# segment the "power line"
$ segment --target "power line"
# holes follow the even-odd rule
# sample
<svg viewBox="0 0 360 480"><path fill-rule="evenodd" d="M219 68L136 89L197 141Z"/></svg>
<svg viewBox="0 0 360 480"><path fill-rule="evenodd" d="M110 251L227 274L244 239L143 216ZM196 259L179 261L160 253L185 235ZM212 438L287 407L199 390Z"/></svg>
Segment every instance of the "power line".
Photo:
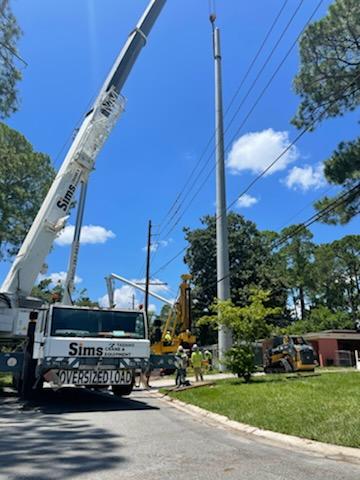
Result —
<svg viewBox="0 0 360 480"><path fill-rule="evenodd" d="M239 196L236 197L229 205L227 211L242 197L251 189L253 185L263 177L283 156L301 139L303 135L311 129L325 114L333 105L339 98L338 96L330 103L326 109L313 119L312 123L305 127L303 129L295 138L275 159L260 173L252 180ZM343 91L342 94L344 94L349 87L355 83L360 76L360 73L353 81L349 83Z"/></svg>
<svg viewBox="0 0 360 480"><path fill-rule="evenodd" d="M310 206L311 206L318 200L325 195L334 188L334 185L332 185L324 191L321 195L314 198L289 218L278 227L277 230L281 230L295 218Z"/></svg>
<svg viewBox="0 0 360 480"><path fill-rule="evenodd" d="M256 53L229 104L224 115L228 113L238 94L250 73L267 42L289 0L285 0L266 34L264 39ZM257 75L242 101L242 105L251 92L271 58L302 4L302 0L294 12L291 17ZM187 189L189 181L196 171L209 146L214 138L215 131L209 140L198 161L187 180L184 186L177 196L165 217L161 223L163 223L166 218L176 206L182 196ZM216 164L210 171L186 206L182 213L172 226L163 237L166 238L176 227L209 178L216 166ZM186 247L182 249L163 266L156 271L154 275L165 268L170 263L180 256L186 249ZM176 216L182 205L180 204L163 227L163 231ZM190 193L202 172L200 171L192 183L187 193ZM227 131L241 107L236 110L236 111L225 131ZM205 165L210 161L215 150L216 145L207 159Z"/></svg>
<svg viewBox="0 0 360 480"><path fill-rule="evenodd" d="M158 274L159 272L163 270L169 265L184 252L187 248L187 246L186 246L183 248L175 255L170 259L163 265L152 274L154 276Z"/></svg>
<svg viewBox="0 0 360 480"><path fill-rule="evenodd" d="M225 118L242 87L247 79L265 46L267 41L274 29L289 0L285 0L267 32L263 41L257 51L247 70L229 103L225 111ZM176 207L187 188L188 184L200 165L205 155L215 136L215 131L208 141L193 169L187 179L183 187L178 194L165 216L161 222L162 225L165 220ZM181 207L180 204L171 217L166 223L163 228L163 230L169 225L178 212ZM294 17L294 14L281 35L281 39ZM193 189L194 182L190 186L189 192ZM211 6L209 3L209 10L211 13ZM199 176L194 179L196 184L196 182ZM208 163L209 159L207 159L205 165ZM214 152L215 148L211 153L211 156ZM302 0L300 4L301 5L303 1ZM279 41L277 43L278 46Z"/></svg>
<svg viewBox="0 0 360 480"><path fill-rule="evenodd" d="M251 72L252 69L257 60L266 44L266 43L269 38L279 19L289 0L285 0L279 11L276 16L271 25L254 57L247 70L243 78L233 96L227 108L226 108L224 116L226 116L231 106L235 100L246 80ZM286 29L287 31L288 26L287 24ZM301 1L300 7L302 3ZM283 34L281 37L282 38Z"/></svg>
<svg viewBox="0 0 360 480"><path fill-rule="evenodd" d="M308 219L296 227L295 230L282 238L281 237L274 242L273 248L277 248L288 241L291 238L301 231L314 223L330 213L340 206L352 199L353 195L357 193L358 190L360 190L360 182L355 186L343 193L325 207L314 214Z"/></svg>
<svg viewBox="0 0 360 480"><path fill-rule="evenodd" d="M301 1L293 13L290 19L281 33L273 48L263 64L255 79L246 93L235 113L226 127L224 133L227 132L235 119L242 106L254 88L265 68L271 59L279 44L299 10L304 0ZM249 68L225 112L228 112L236 97L241 87L247 78L252 68L249 67ZM214 132L208 143L188 180L190 180L192 175L200 164L201 160L215 136L215 132ZM191 184L188 193L192 191L195 185L202 174L202 170L200 170ZM215 145L206 160L203 168L206 168L216 149L216 145ZM285 5L284 4L272 25L267 35L268 38L277 21ZM166 224L164 228L172 221L181 208L181 203ZM256 55L257 58L264 47L266 42L263 42ZM186 183L181 193L183 193L186 189L187 184ZM255 58L251 64L251 66L255 65ZM216 164L211 170L212 171L216 168ZM179 223L176 221L175 226ZM183 212L179 219L183 216ZM207 177L210 177L210 173Z"/></svg>
<svg viewBox="0 0 360 480"><path fill-rule="evenodd" d="M357 189L360 189L360 181L356 186L346 192L332 202L326 207L325 207L298 226L292 233L281 239L281 243L279 242L280 238L276 240L273 248L276 248L280 245L285 242L293 236L304 228L306 228L337 208L339 206L345 203L353 193L356 193ZM154 275L160 271L166 268L189 247L185 246L175 255L170 259L155 272Z"/></svg>
<svg viewBox="0 0 360 480"><path fill-rule="evenodd" d="M0 45L4 48L6 49L19 60L20 60L27 68L28 64L13 48L3 42L0 41Z"/></svg>
<svg viewBox="0 0 360 480"><path fill-rule="evenodd" d="M289 149L293 147L307 131L311 130L313 126L332 106L338 99L339 97L331 102L325 110L321 112L318 116L314 118L313 122L302 130L297 136L276 158L254 179L250 182L243 192L239 195L231 202L227 208L227 211L243 196L249 191L251 187L267 173L275 164L278 161L286 154ZM185 247L181 250L164 265L157 270L156 273L164 269L177 258L185 251L187 247ZM360 76L360 74L354 78L352 82L349 83L343 91L342 94L344 94L349 87L355 83ZM212 172L210 171L208 175L205 179L205 183ZM204 182L200 186L201 189L204 183ZM198 190L195 195L200 191ZM187 208L190 206L188 204Z"/></svg>
<svg viewBox="0 0 360 480"><path fill-rule="evenodd" d="M225 150L228 151L230 147L247 121L261 99L273 81L290 54L304 31L311 21L324 0L320 0L307 21L305 25L288 50L280 63L277 67L247 114L235 134L227 145ZM216 163L212 167L198 189L193 196L166 235L169 235L180 221L195 199L209 179L216 167ZM230 124L226 127L225 132L228 130L239 110L239 107L235 114L232 118ZM191 190L200 176L202 172L199 173L192 184ZM211 159L216 147L216 146L207 159L206 165ZM289 150L290 146L286 151L282 153L281 157ZM229 206L231 207L240 197L239 197ZM251 93L249 89L245 97ZM301 138L304 132L303 132L296 141ZM267 168L270 169L272 165ZM241 194L244 195L246 191ZM276 163L277 159L273 162ZM298 11L299 7L298 8L295 13ZM292 19L294 17L293 13ZM253 183L257 181L256 179ZM179 207L177 211L181 208Z"/></svg>
<svg viewBox="0 0 360 480"><path fill-rule="evenodd" d="M346 192L340 197L329 204L329 205L310 217L310 218L306 220L300 225L290 234L285 237L282 241L277 244L272 247L276 248L284 243L293 237L303 229L311 225L329 213L334 210L339 206L346 203L351 197L352 194L356 193L357 189L360 189L360 181L356 186ZM227 277L231 277L231 271L229 274L220 279L213 282L208 285L208 288L211 288L219 282L223 280ZM359 209L354 216L360 213Z"/></svg>

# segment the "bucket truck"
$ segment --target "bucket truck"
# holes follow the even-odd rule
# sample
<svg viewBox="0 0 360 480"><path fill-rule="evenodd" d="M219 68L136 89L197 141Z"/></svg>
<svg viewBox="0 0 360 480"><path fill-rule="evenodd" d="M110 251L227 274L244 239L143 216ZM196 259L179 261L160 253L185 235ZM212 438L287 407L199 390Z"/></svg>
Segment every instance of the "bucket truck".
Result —
<svg viewBox="0 0 360 480"><path fill-rule="evenodd" d="M0 370L13 373L15 386L23 397L29 397L36 389L41 387L44 379L57 385L102 386L111 385L114 393L120 395L131 393L135 369L145 368L149 360L150 348L146 318L143 311L137 310L88 308L69 305L43 305L39 299L29 297L32 289L55 239L66 223L69 211L79 184L86 184L89 174L93 169L96 158L124 108L124 99L121 94L122 88L166 0L151 0L135 28L130 34L105 81L91 109L87 112L57 175L0 289L0 343L2 347L0 357Z"/></svg>

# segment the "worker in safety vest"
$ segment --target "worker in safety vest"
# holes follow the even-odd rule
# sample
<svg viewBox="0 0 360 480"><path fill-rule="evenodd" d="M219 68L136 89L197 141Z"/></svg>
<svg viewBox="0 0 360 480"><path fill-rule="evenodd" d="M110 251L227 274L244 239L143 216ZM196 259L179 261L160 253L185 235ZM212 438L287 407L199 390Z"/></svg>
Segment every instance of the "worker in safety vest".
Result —
<svg viewBox="0 0 360 480"><path fill-rule="evenodd" d="M167 346L171 346L172 340L171 334L170 331L167 331L164 337L164 345Z"/></svg>
<svg viewBox="0 0 360 480"><path fill-rule="evenodd" d="M204 353L204 359L206 363L205 362L207 370L212 370L212 353L208 350L207 349Z"/></svg>
<svg viewBox="0 0 360 480"><path fill-rule="evenodd" d="M192 368L193 366L196 381L200 381L199 380L203 381L203 375L202 370L203 356L201 352L196 344L194 344L192 348L191 360Z"/></svg>
<svg viewBox="0 0 360 480"><path fill-rule="evenodd" d="M188 362L188 358L185 352L183 347L180 345L177 350L176 354L175 355L175 360L174 364L176 369L176 378L175 380L176 386L180 387L186 385L187 385L186 376L186 370Z"/></svg>

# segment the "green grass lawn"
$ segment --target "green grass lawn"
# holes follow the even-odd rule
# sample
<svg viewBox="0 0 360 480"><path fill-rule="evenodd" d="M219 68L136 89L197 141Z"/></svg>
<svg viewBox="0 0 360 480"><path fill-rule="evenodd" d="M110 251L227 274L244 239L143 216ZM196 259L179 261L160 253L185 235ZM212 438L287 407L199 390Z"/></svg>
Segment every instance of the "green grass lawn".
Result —
<svg viewBox="0 0 360 480"><path fill-rule="evenodd" d="M226 416L233 420L266 429L329 443L360 448L360 372L322 374L319 376L288 379L281 375L273 375L262 377L255 377L251 383L245 384L242 380L230 379L218 381L211 387L205 387L179 392L169 392L171 396L206 409Z"/></svg>

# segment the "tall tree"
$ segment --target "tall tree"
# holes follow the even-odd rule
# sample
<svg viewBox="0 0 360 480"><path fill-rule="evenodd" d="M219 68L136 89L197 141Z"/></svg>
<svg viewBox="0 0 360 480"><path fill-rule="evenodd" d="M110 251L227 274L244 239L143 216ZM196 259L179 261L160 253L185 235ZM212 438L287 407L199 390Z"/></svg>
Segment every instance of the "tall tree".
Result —
<svg viewBox="0 0 360 480"><path fill-rule="evenodd" d="M45 278L38 283L38 284L34 286L32 290L31 295L37 298L41 299L46 303L52 303L61 301L63 295L64 289L62 283L59 281L56 285L52 285L52 280L49 278Z"/></svg>
<svg viewBox="0 0 360 480"><path fill-rule="evenodd" d="M37 298L41 299L46 303L50 304L56 302L61 302L64 293L64 289L63 282L59 280L54 286L51 278L43 278L38 284L34 286L32 290L31 295ZM95 307L99 307L99 303L90 299L86 288L79 290L75 290L73 293L73 301L74 305L79 306Z"/></svg>
<svg viewBox="0 0 360 480"><path fill-rule="evenodd" d="M307 127L313 129L322 121L327 118L343 115L348 111L356 110L360 103L360 0L335 0L325 17L309 26L304 33L300 42L300 70L294 81L295 90L300 96L302 100L298 111L293 120L294 124L299 128ZM325 176L329 182L343 186L345 192L359 182L360 176L359 146L360 138L354 141L340 144L335 152L325 163ZM323 217L322 221L332 223L346 223L359 211L360 203L360 188L358 188L329 215ZM318 209L328 206L332 200L337 200L339 195L332 198L326 197L315 205Z"/></svg>
<svg viewBox="0 0 360 480"><path fill-rule="evenodd" d="M311 276L310 271L313 260L313 255L315 247L312 241L313 234L308 230L304 229L298 230L298 224L282 229L281 234L284 238L289 237L279 253L283 260L285 270L284 274L287 280L287 284L293 301L295 315L297 312L298 305L300 308L300 318L304 320L306 313L306 300L309 284L311 281Z"/></svg>
<svg viewBox="0 0 360 480"><path fill-rule="evenodd" d="M16 111L18 106L18 100L17 83L21 78L21 72L16 66L17 49L16 44L21 35L21 30L17 23L16 19L12 12L9 0L0 0L0 118L6 118Z"/></svg>
<svg viewBox="0 0 360 480"><path fill-rule="evenodd" d="M0 260L5 258L9 255L15 254L32 223L36 214L40 207L54 176L54 171L48 156L34 151L31 144L18 132L1 123L0 124Z"/></svg>
<svg viewBox="0 0 360 480"><path fill-rule="evenodd" d="M354 321L360 318L360 235L349 235L332 243L331 245L334 250L336 261L336 266L335 266L338 277L338 282L343 285L345 298L347 303L347 309L351 314Z"/></svg>
<svg viewBox="0 0 360 480"><path fill-rule="evenodd" d="M341 142L333 154L325 163L324 174L329 183L343 186L345 191L351 192L336 204L336 208L333 209L321 220L330 224L345 224L355 216L360 210L360 137L352 142ZM334 197L325 197L315 203L315 207L319 210L328 207L330 203L340 197L341 193Z"/></svg>
<svg viewBox="0 0 360 480"><path fill-rule="evenodd" d="M89 296L86 288L84 288L79 291L78 296L74 301L74 305L80 306L95 307L99 307L99 303L100 302L91 300Z"/></svg>
<svg viewBox="0 0 360 480"><path fill-rule="evenodd" d="M344 297L345 293L343 280L339 274L337 266L337 260L335 250L331 244L322 244L315 247L314 260L311 270L311 275L312 281L308 289L310 299L312 306L316 307L321 306L325 306L332 312L346 309L347 303Z"/></svg>
<svg viewBox="0 0 360 480"><path fill-rule="evenodd" d="M270 306L286 306L286 290L272 269L269 260L270 252L262 235L253 222L244 219L244 217L235 213L230 213L228 217L230 270L231 278L231 299L236 306L244 306L248 303L250 289L253 285L271 291ZM186 262L192 275L194 286L193 295L198 302L195 307L195 316L201 316L217 296L216 269L216 223L215 216L205 216L200 220L205 227L192 230L185 228L185 237L189 244L185 257Z"/></svg>

